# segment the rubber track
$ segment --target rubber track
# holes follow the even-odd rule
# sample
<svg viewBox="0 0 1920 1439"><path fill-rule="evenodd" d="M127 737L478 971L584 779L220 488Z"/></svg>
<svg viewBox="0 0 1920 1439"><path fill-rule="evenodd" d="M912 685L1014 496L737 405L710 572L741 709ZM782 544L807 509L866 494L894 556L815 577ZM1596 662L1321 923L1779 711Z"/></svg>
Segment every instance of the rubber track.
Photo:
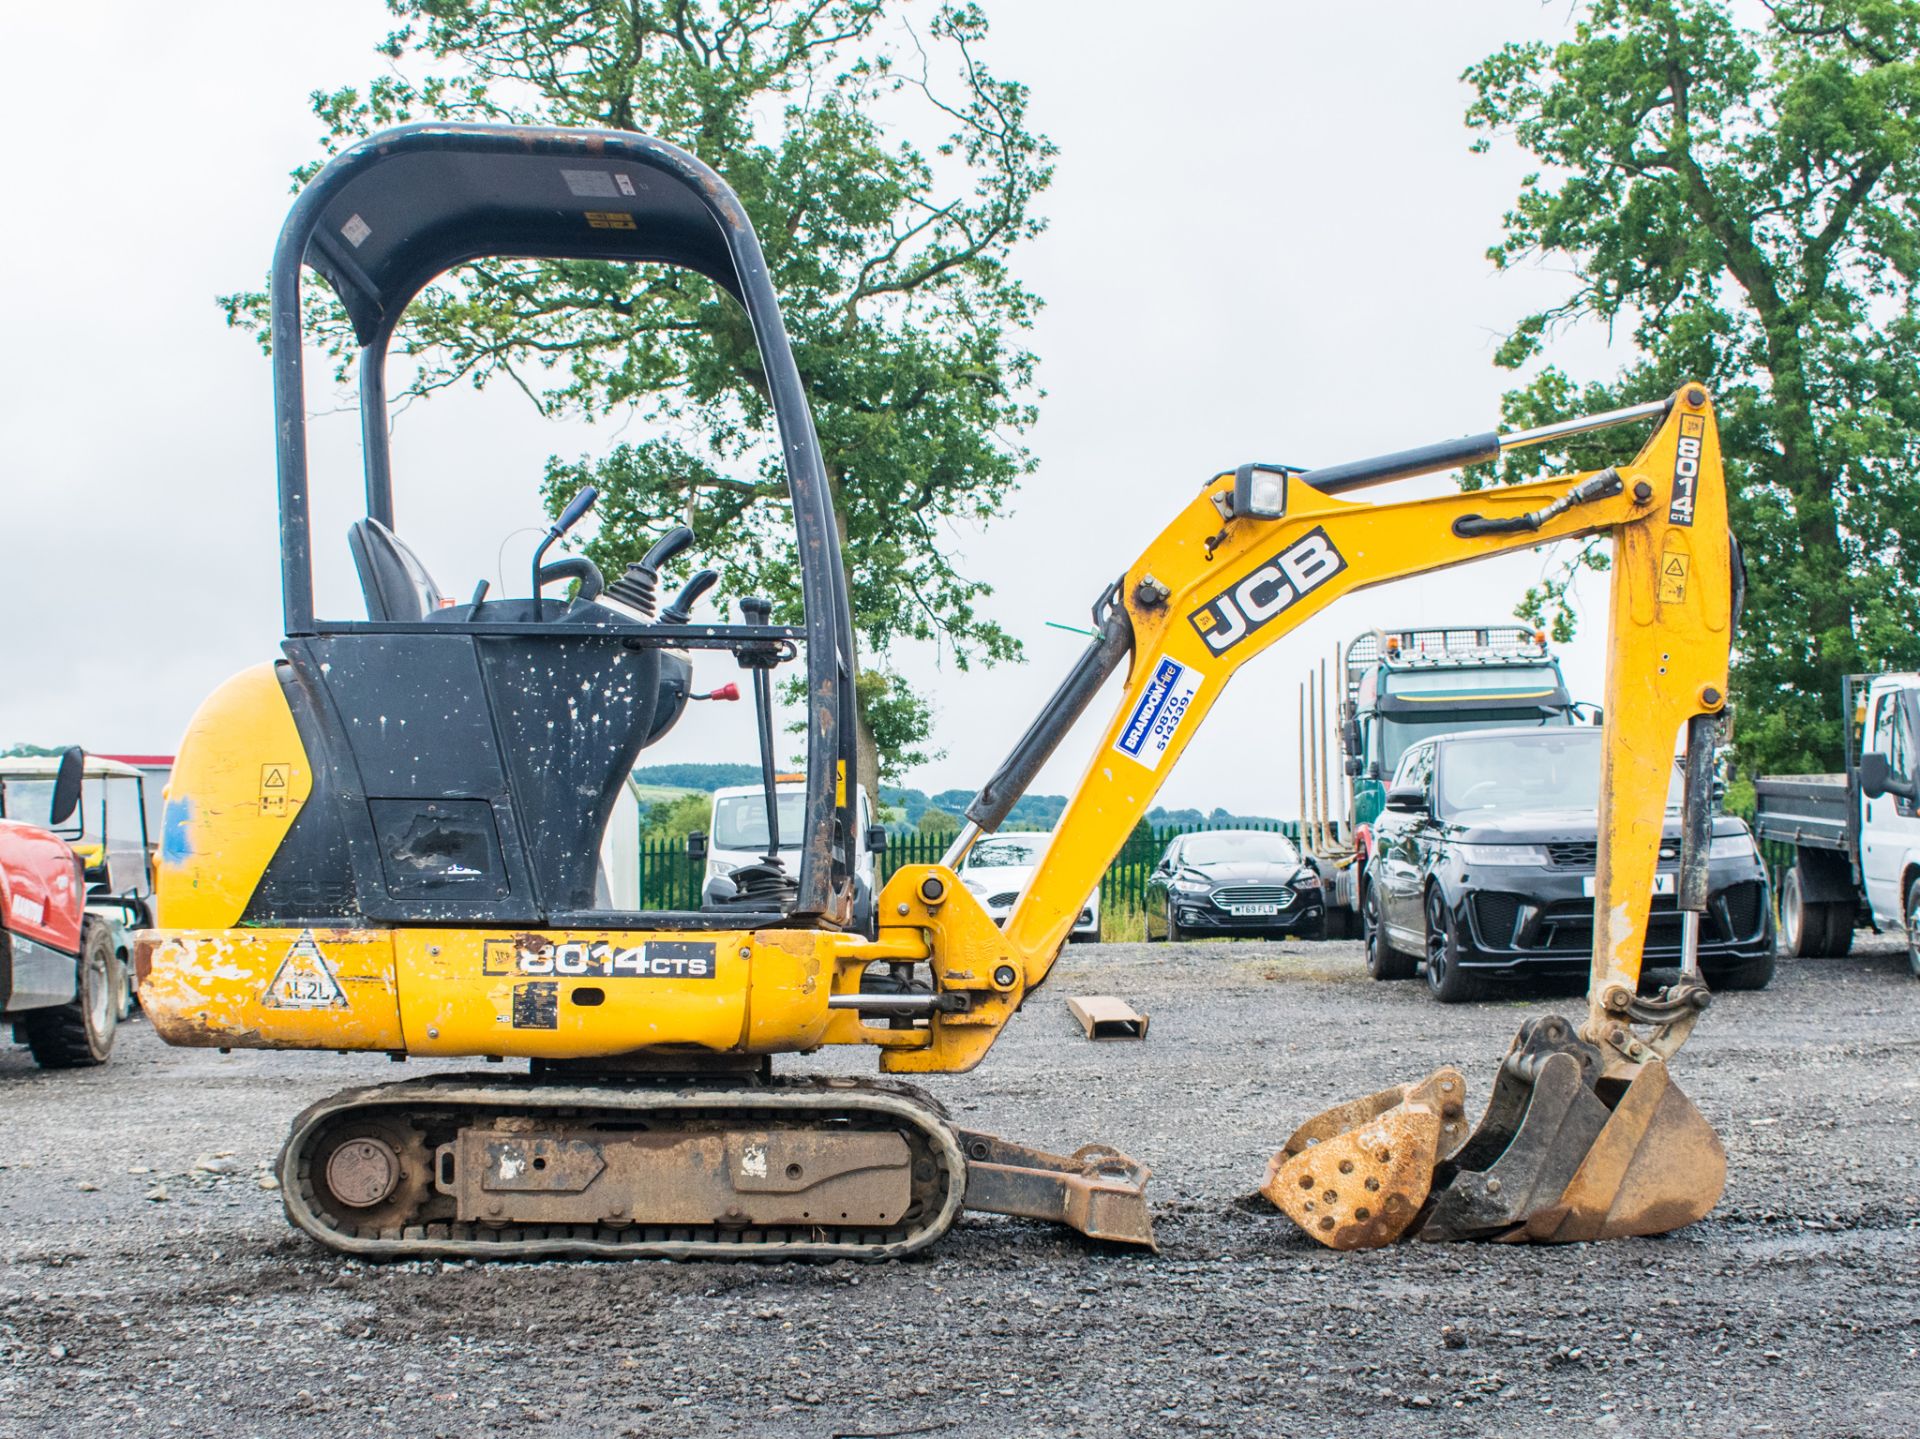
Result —
<svg viewBox="0 0 1920 1439"><path fill-rule="evenodd" d="M654 1084L556 1082L471 1075L447 1075L341 1092L311 1106L295 1120L277 1167L289 1221L326 1247L355 1257L388 1260L447 1257L511 1260L581 1257L764 1260L855 1258L875 1260L903 1257L932 1243L950 1228L964 1201L965 1159L945 1111L930 1095L910 1085L882 1081L786 1080L739 1086L664 1087ZM548 1114L565 1121L657 1114L694 1114L704 1120L774 1123L819 1122L843 1117L888 1119L908 1137L916 1157L934 1160L934 1180L916 1183L916 1195L929 1195L918 1221L888 1230L782 1229L625 1225L505 1225L436 1221L350 1233L331 1222L317 1201L307 1155L342 1118L358 1115L405 1122L420 1114L443 1115L449 1111L471 1111L461 1124L489 1122L502 1114Z"/></svg>

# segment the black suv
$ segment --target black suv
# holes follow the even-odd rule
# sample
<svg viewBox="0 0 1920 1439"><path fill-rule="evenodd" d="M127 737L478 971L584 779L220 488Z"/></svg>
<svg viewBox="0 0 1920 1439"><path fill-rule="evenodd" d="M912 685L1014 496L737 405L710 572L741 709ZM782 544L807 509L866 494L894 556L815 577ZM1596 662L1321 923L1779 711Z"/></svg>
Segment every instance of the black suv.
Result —
<svg viewBox="0 0 1920 1439"><path fill-rule="evenodd" d="M1585 975L1591 963L1599 780L1603 746L1599 729L1475 730L1428 740L1409 749L1401 759L1376 828L1376 856L1369 869L1363 913L1368 969L1378 979L1411 978L1423 964L1429 990L1439 1001L1453 1003L1481 997L1494 977L1527 974ZM1774 938L1767 878L1751 834L1738 818L1716 815L1711 824L1709 904L1700 926L1699 953L1703 976L1716 989L1764 989L1774 969ZM1648 967L1679 961L1682 923L1675 896L1679 843L1680 774L1677 765L1643 958Z"/></svg>

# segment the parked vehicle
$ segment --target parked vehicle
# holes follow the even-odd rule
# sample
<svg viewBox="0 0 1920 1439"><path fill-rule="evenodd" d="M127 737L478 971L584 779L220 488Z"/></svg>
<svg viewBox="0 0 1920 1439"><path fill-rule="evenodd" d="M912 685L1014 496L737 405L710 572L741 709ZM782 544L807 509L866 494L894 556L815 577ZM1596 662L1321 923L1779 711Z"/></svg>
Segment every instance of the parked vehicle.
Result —
<svg viewBox="0 0 1920 1439"><path fill-rule="evenodd" d="M153 874L155 833L150 829L146 774L138 767L103 756L83 754L79 798L71 818L56 826L65 845L84 862L84 907L113 948L119 984L114 1000L117 1019L127 1019L136 1003L136 983L132 958L133 934L154 924ZM65 755L0 757L0 814L38 824L49 813Z"/></svg>
<svg viewBox="0 0 1920 1439"><path fill-rule="evenodd" d="M1920 680L1914 672L1844 678L1841 701L1846 718L1843 769L1839 774L1764 777L1756 781L1756 829L1761 838L1793 844L1796 859L1779 881L1781 948L1797 958L1845 955L1863 913L1878 927L1905 931L1910 971L1920 979Z"/></svg>
<svg viewBox="0 0 1920 1439"><path fill-rule="evenodd" d="M1005 832L981 839L971 848L958 872L961 882L979 898L996 923L1004 924L1012 908L1053 839L1052 832ZM1074 941L1098 942L1101 937L1100 890L1097 884L1077 917L1069 936Z"/></svg>
<svg viewBox="0 0 1920 1439"><path fill-rule="evenodd" d="M121 962L106 924L84 902L90 868L73 845L85 835L75 816L82 799L84 755L74 747L53 764L51 778L23 777L0 767L0 1010L11 1024L15 1040L26 1044L42 1068L95 1066L109 1057L119 1017L119 999L125 990Z"/></svg>
<svg viewBox="0 0 1920 1439"><path fill-rule="evenodd" d="M768 808L763 786L756 784L718 788L714 793L708 833L690 836L690 854L706 860L705 906L711 908L732 898L735 872L761 863L769 848ZM873 823L871 806L864 786L856 786L857 831L862 838L853 864L857 894L855 928L865 930L871 926L873 896L876 892L876 856L884 847L884 831ZM785 774L775 780L775 812L779 835L779 851L784 860L797 856L804 827L806 784L805 774ZM797 871L797 858L789 866Z"/></svg>
<svg viewBox="0 0 1920 1439"><path fill-rule="evenodd" d="M1366 880L1375 852L1375 826L1384 805L1386 782L1409 747L1423 739L1470 729L1568 727L1579 723L1582 707L1570 697L1561 668L1542 631L1507 625L1413 627L1362 632L1336 653L1335 670L1343 677L1337 731L1329 735L1326 718L1327 686L1324 668L1302 685L1302 846L1323 876L1330 932L1339 937L1360 933Z"/></svg>
<svg viewBox="0 0 1920 1439"><path fill-rule="evenodd" d="M1365 921L1366 960L1375 979L1402 979L1423 970L1430 993L1446 1004L1482 997L1496 977L1526 974L1584 976L1591 965L1602 733L1596 728L1524 732L1476 731L1424 740L1406 750L1394 775L1377 826ZM1767 877L1752 835L1738 818L1716 814L1711 828L1708 910L1701 920L1698 950L1702 974L1712 989L1760 989L1769 984L1774 968L1774 939ZM1683 925L1676 897L1682 779L1676 766L1643 958L1649 966L1679 961Z"/></svg>
<svg viewBox="0 0 1920 1439"><path fill-rule="evenodd" d="M1220 830L1193 831L1174 840L1146 884L1146 938L1173 942L1205 936L1248 935L1317 939L1326 938L1326 914L1321 876L1286 836L1270 830Z"/></svg>

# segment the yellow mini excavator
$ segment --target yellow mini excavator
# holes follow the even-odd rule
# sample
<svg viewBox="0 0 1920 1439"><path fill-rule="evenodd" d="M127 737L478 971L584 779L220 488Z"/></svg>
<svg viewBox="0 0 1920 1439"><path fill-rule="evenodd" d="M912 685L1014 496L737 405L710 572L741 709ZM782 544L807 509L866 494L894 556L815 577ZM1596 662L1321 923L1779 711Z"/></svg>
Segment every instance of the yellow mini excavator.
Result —
<svg viewBox="0 0 1920 1439"><path fill-rule="evenodd" d="M1570 536L1610 535L1615 546L1592 981L1584 1023L1542 1017L1523 1028L1471 1133L1454 1070L1330 1110L1298 1131L1274 1161L1266 1191L1317 1240L1342 1248L1420 1237L1562 1240L1663 1232L1706 1214L1725 1178L1718 1138L1664 1070L1708 1000L1691 944L1677 982L1643 996L1638 976L1677 737L1687 741L1680 898L1692 941L1705 900L1712 731L1724 706L1736 582L1713 411L1705 390L1525 433L1474 436L1309 472L1252 464L1209 481L1093 606L1096 639L968 809L968 823L942 863L898 869L875 896L863 889L853 791L854 645L832 511L805 397L758 243L739 202L715 173L678 148L628 133L417 124L379 134L336 156L298 195L272 261L271 304L285 632L283 657L233 677L202 705L178 749L157 883L160 926L138 943L143 1006L168 1043L528 1060L528 1066L349 1089L298 1116L279 1163L288 1216L321 1243L354 1255L890 1257L933 1243L965 1208L1058 1220L1099 1239L1152 1246L1143 1166L1100 1145L1058 1156L957 1127L929 1094L906 1083L774 1076L773 1055L870 1045L891 1077L968 1071L1047 974L1085 899L1240 666L1352 590ZM760 350L792 502L804 623L773 624L767 602L742 599L740 624L695 619L708 570L659 607L661 572L691 538L676 530L612 584L583 558L542 559L593 500L579 495L536 553L527 596L447 598L395 530L383 384L389 341L408 301L448 268L484 257L578 258L692 270L745 315ZM808 765L796 848L778 840L692 912L612 910L597 883L602 838L623 776L689 703L693 655L726 656L755 679L764 773L773 787L769 676L786 663L805 667ZM348 533L368 618L320 619L314 609L300 317L304 270L328 281L360 341L366 514ZM999 928L953 872L974 840L994 830L1107 678L1119 670L1125 692L1029 886ZM1374 504L1352 492L1608 425L1653 425L1637 457L1597 472L1483 492Z"/></svg>

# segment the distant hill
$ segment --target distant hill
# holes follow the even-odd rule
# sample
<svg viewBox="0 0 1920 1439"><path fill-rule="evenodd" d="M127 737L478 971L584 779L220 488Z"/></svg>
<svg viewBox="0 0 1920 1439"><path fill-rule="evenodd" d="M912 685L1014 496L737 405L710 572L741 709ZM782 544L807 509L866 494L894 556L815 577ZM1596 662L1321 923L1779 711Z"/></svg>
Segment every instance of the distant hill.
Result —
<svg viewBox="0 0 1920 1439"><path fill-rule="evenodd" d="M757 765L733 763L671 763L637 767L633 772L635 780L644 786L656 786L680 790L697 790L711 793L719 788L759 782L760 771Z"/></svg>
<svg viewBox="0 0 1920 1439"><path fill-rule="evenodd" d="M720 763L683 763L642 766L633 771L636 782L662 791L647 798L671 798L671 792L694 790L710 793L721 787L757 783L761 777L757 765ZM930 794L917 788L881 786L881 804L902 812L903 817L892 821L894 829L915 829L925 811L933 807L961 817L974 796L973 790L949 789ZM1028 794L1016 802L1002 828L1033 830L1051 829L1057 824L1068 802L1064 795ZM1267 816L1237 815L1218 807L1207 813L1193 808L1173 810L1157 807L1149 811L1147 821L1154 826L1226 826L1240 823L1269 824L1275 822Z"/></svg>
<svg viewBox="0 0 1920 1439"><path fill-rule="evenodd" d="M882 786L882 803L904 812L904 820L893 822L896 829L915 829L928 808L940 809L960 817L975 795L971 790L950 789L930 795L917 789ZM1048 830L1056 826L1068 802L1064 795L1027 794L1015 802L1002 829ZM1233 814L1221 807L1206 813L1197 809L1169 810L1158 806L1148 812L1147 820L1153 826L1228 826L1236 824L1275 824L1271 817Z"/></svg>

